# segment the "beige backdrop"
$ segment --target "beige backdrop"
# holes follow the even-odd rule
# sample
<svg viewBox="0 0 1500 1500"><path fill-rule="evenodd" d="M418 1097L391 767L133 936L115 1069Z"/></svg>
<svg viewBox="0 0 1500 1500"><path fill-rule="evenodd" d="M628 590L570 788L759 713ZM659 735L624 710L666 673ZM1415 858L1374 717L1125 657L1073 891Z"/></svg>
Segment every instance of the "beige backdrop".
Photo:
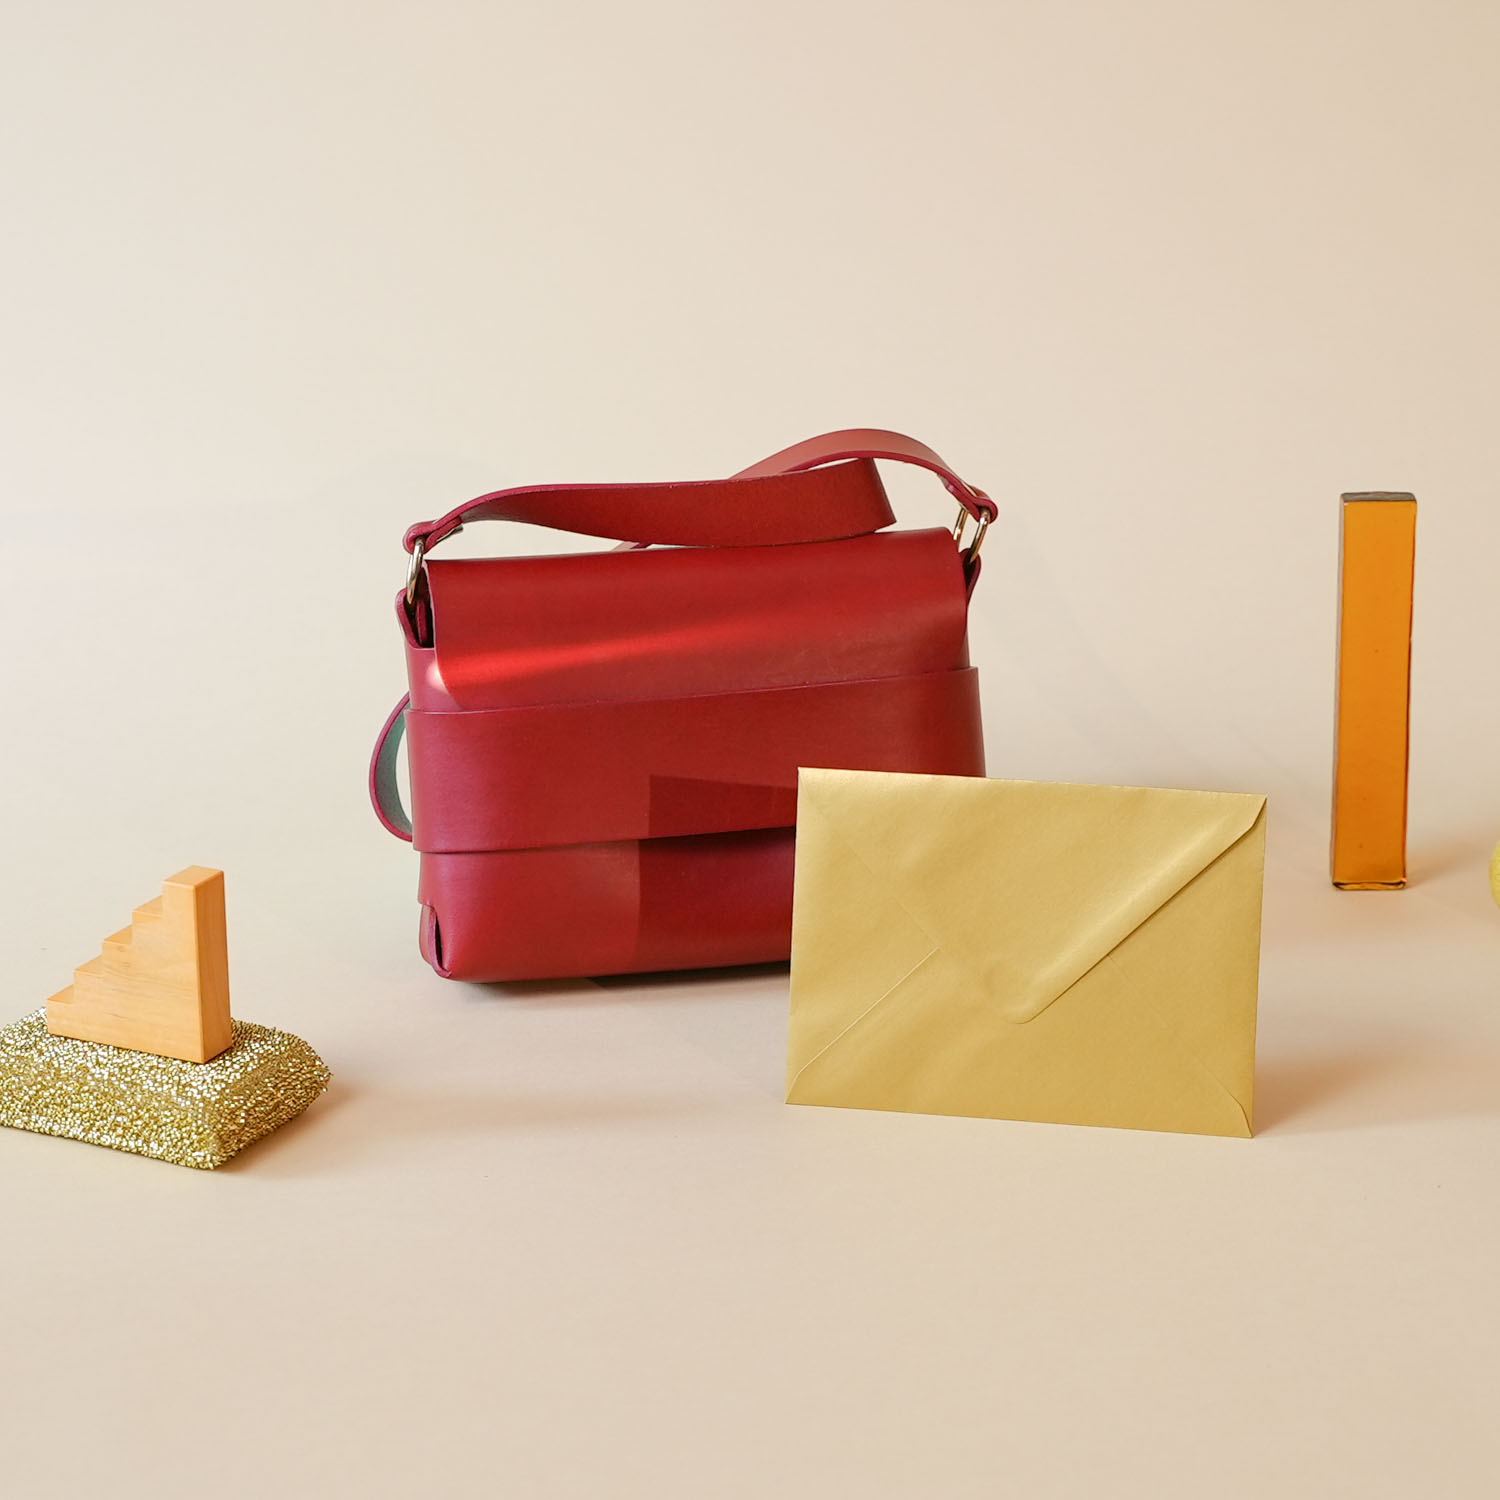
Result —
<svg viewBox="0 0 1500 1500"><path fill-rule="evenodd" d="M1500 9L1482 0L713 2L8 0L0 8L3 571L6 1015L38 1005L166 873L195 860L228 869L236 1008L307 1035L338 1075L316 1112L224 1173L204 1176L32 1136L0 1138L0 1465L15 1495L830 1497L1487 1497L1495 1493L1500 1111L1500 924L1483 873L1500 828L1496 448ZM367 812L363 762L402 679L391 609L404 525L505 482L715 476L807 434L846 424L897 426L932 442L1003 504L973 616L995 774L1269 791L1272 797L1258 1140L1238 1142L799 1109L780 1104L786 979L776 970L685 981L471 988L436 981L415 955L414 859ZM1412 847L1416 884L1403 895L1335 895L1324 878L1338 492L1409 487L1421 498ZM950 519L936 485L892 476L904 515L923 525ZM476 527L462 546L526 551L546 538Z"/></svg>

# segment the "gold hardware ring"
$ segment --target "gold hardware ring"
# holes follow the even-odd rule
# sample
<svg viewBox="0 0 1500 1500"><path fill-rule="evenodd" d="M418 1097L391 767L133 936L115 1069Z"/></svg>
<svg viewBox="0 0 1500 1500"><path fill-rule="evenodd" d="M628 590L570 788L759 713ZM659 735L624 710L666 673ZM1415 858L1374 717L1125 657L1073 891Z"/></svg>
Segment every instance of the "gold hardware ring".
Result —
<svg viewBox="0 0 1500 1500"><path fill-rule="evenodd" d="M965 566L971 566L976 560L990 523L989 517L981 517L964 557ZM953 532L956 545L962 548L964 535L971 514L967 507L961 506Z"/></svg>
<svg viewBox="0 0 1500 1500"><path fill-rule="evenodd" d="M419 537L414 543L411 554L406 586L406 602L409 610L415 607L417 584L426 550L424 540Z"/></svg>

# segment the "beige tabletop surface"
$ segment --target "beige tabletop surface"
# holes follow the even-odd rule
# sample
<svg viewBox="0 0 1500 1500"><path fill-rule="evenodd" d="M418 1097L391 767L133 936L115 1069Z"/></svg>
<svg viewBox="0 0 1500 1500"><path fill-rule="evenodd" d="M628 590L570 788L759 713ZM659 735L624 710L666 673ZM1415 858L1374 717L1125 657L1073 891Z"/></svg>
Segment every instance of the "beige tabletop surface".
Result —
<svg viewBox="0 0 1500 1500"><path fill-rule="evenodd" d="M235 1011L307 1037L336 1075L309 1114L216 1174L0 1131L0 1490L8 1497L730 1497L1482 1500L1500 1486L1500 926L1485 868L1500 831L1500 441L1498 10L1480 0L798 3L267 0L254 6L65 1L5 8L0 84L6 227L0 246L4 1016L32 1011L178 867L226 869ZM1256 1137L1245 1141L785 1106L786 969L489 987L439 981L416 955L415 855L375 826L363 790L369 744L403 684L393 605L404 526L506 482L714 477L805 435L848 424L899 427L932 443L1001 502L971 620L993 775L1262 792L1270 796ZM1325 878L1339 492L1409 488L1420 498L1409 890L1341 895ZM949 502L922 476L889 477L905 524L948 525ZM552 549L545 533L470 527L451 554Z"/></svg>

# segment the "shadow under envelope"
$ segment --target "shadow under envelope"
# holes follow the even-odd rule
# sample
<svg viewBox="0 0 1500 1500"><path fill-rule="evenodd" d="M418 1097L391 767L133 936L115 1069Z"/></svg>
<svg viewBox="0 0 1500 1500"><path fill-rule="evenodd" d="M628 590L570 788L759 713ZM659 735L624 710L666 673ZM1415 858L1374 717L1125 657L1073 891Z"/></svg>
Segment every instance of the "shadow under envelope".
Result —
<svg viewBox="0 0 1500 1500"><path fill-rule="evenodd" d="M1255 1135L1355 1129L1459 1118L1500 1117L1500 1049L1413 1042L1263 1059L1256 1069Z"/></svg>

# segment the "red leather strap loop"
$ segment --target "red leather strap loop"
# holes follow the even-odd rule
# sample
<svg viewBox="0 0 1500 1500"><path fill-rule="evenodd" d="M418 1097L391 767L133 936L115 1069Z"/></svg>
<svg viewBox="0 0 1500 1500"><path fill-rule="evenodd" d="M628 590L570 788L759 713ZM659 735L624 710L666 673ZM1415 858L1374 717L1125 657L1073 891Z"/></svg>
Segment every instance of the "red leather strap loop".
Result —
<svg viewBox="0 0 1500 1500"><path fill-rule="evenodd" d="M966 483L928 446L901 434L880 429L852 429L825 434L785 449L725 480L659 484L529 486L491 492L464 503L438 519L410 527L403 542L409 553L420 539L428 551L470 521L493 519L520 521L638 544L717 546L758 545L839 539L878 530L895 520L871 460L886 459L912 463L936 473L961 505L978 520L994 519L996 508L986 493Z"/></svg>
<svg viewBox="0 0 1500 1500"><path fill-rule="evenodd" d="M414 840L411 820L402 806L396 772L397 756L405 728L405 718L411 699L408 693L403 695L382 728L371 759L368 777L368 788L372 804L380 822L392 834L408 842Z"/></svg>

